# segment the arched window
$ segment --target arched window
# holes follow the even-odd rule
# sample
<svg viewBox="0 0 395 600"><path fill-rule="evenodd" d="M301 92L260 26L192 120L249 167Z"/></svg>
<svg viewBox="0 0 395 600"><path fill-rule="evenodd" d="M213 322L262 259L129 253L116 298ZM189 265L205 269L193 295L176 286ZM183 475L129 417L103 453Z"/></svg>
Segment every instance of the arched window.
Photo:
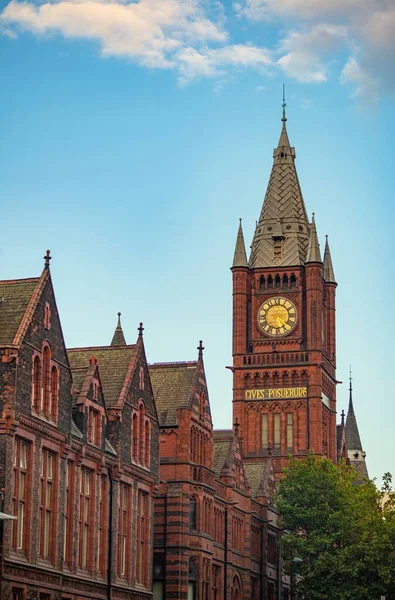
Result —
<svg viewBox="0 0 395 600"><path fill-rule="evenodd" d="M289 377L288 372L285 371L283 374L283 387L288 387L289 385Z"/></svg>
<svg viewBox="0 0 395 600"><path fill-rule="evenodd" d="M136 461L138 460L138 418L136 413L134 413L132 419L132 459Z"/></svg>
<svg viewBox="0 0 395 600"><path fill-rule="evenodd" d="M41 409L47 417L51 414L51 352L49 346L45 344L43 351L43 380L42 378L43 392L42 405Z"/></svg>
<svg viewBox="0 0 395 600"><path fill-rule="evenodd" d="M278 273L275 277L275 288L280 288L281 286L281 279Z"/></svg>
<svg viewBox="0 0 395 600"><path fill-rule="evenodd" d="M150 462L150 424L148 420L146 420L145 423L145 465L148 469Z"/></svg>
<svg viewBox="0 0 395 600"><path fill-rule="evenodd" d="M270 384L270 375L267 373L265 373L264 378L264 388L269 388Z"/></svg>
<svg viewBox="0 0 395 600"><path fill-rule="evenodd" d="M293 371L292 374L292 385L295 386L298 384L298 376L296 371Z"/></svg>
<svg viewBox="0 0 395 600"><path fill-rule="evenodd" d="M268 289L272 289L273 287L273 279L271 275L269 275L268 278L268 286L267 284Z"/></svg>
<svg viewBox="0 0 395 600"><path fill-rule="evenodd" d="M290 278L290 286L291 288L295 288L296 286L296 277L292 272L292 274Z"/></svg>
<svg viewBox="0 0 395 600"><path fill-rule="evenodd" d="M308 380L307 373L306 371L302 371L301 377L301 381L303 386L307 386Z"/></svg>
<svg viewBox="0 0 395 600"><path fill-rule="evenodd" d="M288 288L288 284L289 282L288 277L286 274L283 276L282 283L283 288Z"/></svg>
<svg viewBox="0 0 395 600"><path fill-rule="evenodd" d="M279 383L279 373L277 372L276 371L273 375L273 383L274 387L278 387Z"/></svg>
<svg viewBox="0 0 395 600"><path fill-rule="evenodd" d="M191 530L196 530L197 528L197 502L195 497L190 498L189 513L189 526Z"/></svg>
<svg viewBox="0 0 395 600"><path fill-rule="evenodd" d="M265 289L265 277L263 275L260 278L259 283L259 287L262 291L263 290Z"/></svg>
<svg viewBox="0 0 395 600"><path fill-rule="evenodd" d="M144 460L144 445L145 437L144 433L145 413L145 408L144 404L141 403L139 407L139 455L138 459L141 464L143 464Z"/></svg>
<svg viewBox="0 0 395 600"><path fill-rule="evenodd" d="M35 411L39 412L41 404L42 387L41 376L42 375L41 370L41 362L39 357L35 355L33 365L33 406Z"/></svg>
<svg viewBox="0 0 395 600"><path fill-rule="evenodd" d="M50 415L55 422L57 420L58 410L58 388L59 376L57 367L53 365L51 372L51 415Z"/></svg>

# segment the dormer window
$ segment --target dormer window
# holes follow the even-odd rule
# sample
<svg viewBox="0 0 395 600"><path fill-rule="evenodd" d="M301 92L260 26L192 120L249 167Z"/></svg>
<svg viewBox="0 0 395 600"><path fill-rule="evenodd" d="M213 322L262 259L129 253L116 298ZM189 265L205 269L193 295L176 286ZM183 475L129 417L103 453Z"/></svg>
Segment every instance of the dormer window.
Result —
<svg viewBox="0 0 395 600"><path fill-rule="evenodd" d="M99 390L99 384L98 386L97 382L93 382L93 398L94 400L98 400Z"/></svg>

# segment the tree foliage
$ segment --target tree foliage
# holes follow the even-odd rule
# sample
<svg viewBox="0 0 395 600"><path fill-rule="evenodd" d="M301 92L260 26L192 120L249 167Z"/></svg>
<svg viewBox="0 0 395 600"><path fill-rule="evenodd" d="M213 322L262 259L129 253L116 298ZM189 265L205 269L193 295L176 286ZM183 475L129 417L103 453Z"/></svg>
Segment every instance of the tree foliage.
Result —
<svg viewBox="0 0 395 600"><path fill-rule="evenodd" d="M283 559L286 566L295 556L303 560L298 566L297 589L305 600L380 600L382 595L388 600L395 600L395 502L390 474L385 474L383 487L380 492L373 481L358 482L358 476L353 468L343 463L335 465L327 459L310 455L304 460L292 459L279 486L276 502L283 519L284 534L282 540Z"/></svg>

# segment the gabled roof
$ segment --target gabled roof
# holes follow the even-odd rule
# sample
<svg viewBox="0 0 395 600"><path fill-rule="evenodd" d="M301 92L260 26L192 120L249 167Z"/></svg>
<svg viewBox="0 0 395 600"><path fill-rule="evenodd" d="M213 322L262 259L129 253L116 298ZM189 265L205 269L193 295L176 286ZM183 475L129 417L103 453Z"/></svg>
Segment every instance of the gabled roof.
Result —
<svg viewBox="0 0 395 600"><path fill-rule="evenodd" d="M36 292L43 277L25 279L0 281L0 345L14 344L18 345L21 340L18 334L23 327L25 321L27 321L35 300L38 295Z"/></svg>
<svg viewBox="0 0 395 600"><path fill-rule="evenodd" d="M244 463L244 469L247 479L249 485L251 490L251 494L254 498L258 493L264 494L268 494L268 481L270 477L270 468L269 461L267 460L263 462L258 464L252 463Z"/></svg>
<svg viewBox="0 0 395 600"><path fill-rule="evenodd" d="M107 407L114 406L118 403L130 366L136 354L136 345L128 345L126 346L111 346L80 348L67 349L67 351L73 378L73 384L77 388L82 385L89 366L92 355L96 357L98 363L100 376L105 400Z"/></svg>
<svg viewBox="0 0 395 600"><path fill-rule="evenodd" d="M273 266L288 266L304 264L309 241L309 223L295 165L295 149L290 145L286 128L286 118L283 112L281 133L278 146L274 151L274 161L261 213L254 235L249 262L250 268ZM276 239L282 241L283 250L281 255L274 257L274 246Z"/></svg>
<svg viewBox="0 0 395 600"><path fill-rule="evenodd" d="M233 441L233 430L215 430L213 433L213 469L217 478L219 478L224 468L230 466L228 463L231 457Z"/></svg>
<svg viewBox="0 0 395 600"><path fill-rule="evenodd" d="M161 426L177 424L176 412L178 408L190 406L191 395L195 384L198 362L192 361L190 362L166 363L156 363L149 366L149 373L159 420Z"/></svg>

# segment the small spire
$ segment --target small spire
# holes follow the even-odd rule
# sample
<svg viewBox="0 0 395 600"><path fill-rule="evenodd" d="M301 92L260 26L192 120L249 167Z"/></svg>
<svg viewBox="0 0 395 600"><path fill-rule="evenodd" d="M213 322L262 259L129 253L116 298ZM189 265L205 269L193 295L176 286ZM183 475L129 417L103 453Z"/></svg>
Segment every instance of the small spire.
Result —
<svg viewBox="0 0 395 600"><path fill-rule="evenodd" d="M324 278L325 282L332 283L336 283L336 281L332 262L330 250L328 241L328 237L326 234L326 240L325 247L323 265L324 263Z"/></svg>
<svg viewBox="0 0 395 600"><path fill-rule="evenodd" d="M50 261L52 257L50 255L50 250L48 249L44 257L45 264L44 265L46 269L48 269L50 265Z"/></svg>
<svg viewBox="0 0 395 600"><path fill-rule="evenodd" d="M90 359L90 365L96 365L97 363L97 359L95 355L92 355Z"/></svg>
<svg viewBox="0 0 395 600"><path fill-rule="evenodd" d="M343 429L344 425L345 417L345 413L344 409L342 409L341 416L341 426Z"/></svg>
<svg viewBox="0 0 395 600"><path fill-rule="evenodd" d="M282 117L282 121L285 122L287 121L285 108L286 108L285 93L285 84L283 84L283 101L282 106L283 110Z"/></svg>
<svg viewBox="0 0 395 600"><path fill-rule="evenodd" d="M144 326L143 328L143 324L141 321L138 328L139 333L139 337L142 337L143 336Z"/></svg>
<svg viewBox="0 0 395 600"><path fill-rule="evenodd" d="M346 421L346 433L347 449L352 450L357 450L362 451L362 447L358 428L355 414L353 404L353 395L351 367L350 366L349 389L349 403Z"/></svg>
<svg viewBox="0 0 395 600"><path fill-rule="evenodd" d="M111 346L122 346L126 345L126 341L123 332L121 324L121 319L120 321L121 314L122 313L118 312L118 317L117 326L114 333L111 343Z"/></svg>
<svg viewBox="0 0 395 600"><path fill-rule="evenodd" d="M321 257L320 248L318 240L315 222L315 212L312 215L312 221L310 227L310 236L307 254L306 263L317 262L322 262Z"/></svg>
<svg viewBox="0 0 395 600"><path fill-rule="evenodd" d="M247 258L246 253L243 233L242 226L242 220L240 217L239 221L239 225L236 243L235 248L234 258L233 262L232 267L247 267Z"/></svg>
<svg viewBox="0 0 395 600"><path fill-rule="evenodd" d="M202 340L199 341L199 346L197 348L199 353L198 356L199 359L202 359L203 355L203 352L204 348Z"/></svg>

